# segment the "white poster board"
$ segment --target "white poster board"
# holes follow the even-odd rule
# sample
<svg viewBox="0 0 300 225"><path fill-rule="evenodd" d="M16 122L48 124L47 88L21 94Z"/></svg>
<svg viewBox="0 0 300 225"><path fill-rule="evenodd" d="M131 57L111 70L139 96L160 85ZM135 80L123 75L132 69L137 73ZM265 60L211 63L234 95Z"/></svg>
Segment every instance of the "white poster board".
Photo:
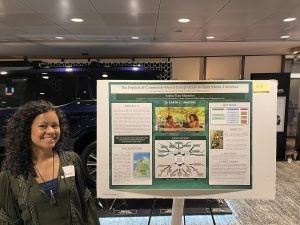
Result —
<svg viewBox="0 0 300 225"><path fill-rule="evenodd" d="M120 105L116 105L110 108L109 94L111 90L109 85L119 81L109 81L98 81L97 86L97 196L100 198L196 198L220 198L243 199L247 198L268 199L275 199L276 159L276 127L277 105L277 81L252 81L254 93L252 99L252 158L252 189L238 190L226 190L220 189L210 190L145 190L141 189L125 190L110 189L111 176L110 165L112 158L109 151L110 146L110 136L109 129L111 129L110 119L112 111L117 114L119 110L123 110L128 106ZM123 183L128 181L130 186L131 180L124 173L125 179L113 181ZM187 82L191 83L191 81L162 81L168 85L176 84L176 82ZM146 104L142 109L137 109L137 117L141 116L138 111L149 110ZM116 154L117 160L125 159L126 154L120 156ZM146 185L150 183L149 179L141 179ZM120 127L113 132L123 132L122 127ZM143 160L151 157L153 156L143 156ZM149 81L138 81L140 83L145 82L145 86ZM220 180L213 180L213 182L220 182ZM128 132L137 132L129 129ZM245 108L247 106L240 106L238 107ZM143 122L148 122L152 123L152 120ZM217 84L219 81L213 81ZM219 105L213 105L214 108ZM137 81L129 81L133 83Z"/></svg>

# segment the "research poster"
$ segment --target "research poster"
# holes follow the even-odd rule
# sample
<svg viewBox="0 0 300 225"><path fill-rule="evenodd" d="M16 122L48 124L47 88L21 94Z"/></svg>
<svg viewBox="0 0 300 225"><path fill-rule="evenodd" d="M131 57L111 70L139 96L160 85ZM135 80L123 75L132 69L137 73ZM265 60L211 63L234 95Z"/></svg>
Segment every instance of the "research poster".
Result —
<svg viewBox="0 0 300 225"><path fill-rule="evenodd" d="M157 190L208 189L252 189L252 184L252 154L251 136L252 132L251 118L252 114L252 82L155 82L108 82L109 126L109 185L111 189L153 189Z"/></svg>

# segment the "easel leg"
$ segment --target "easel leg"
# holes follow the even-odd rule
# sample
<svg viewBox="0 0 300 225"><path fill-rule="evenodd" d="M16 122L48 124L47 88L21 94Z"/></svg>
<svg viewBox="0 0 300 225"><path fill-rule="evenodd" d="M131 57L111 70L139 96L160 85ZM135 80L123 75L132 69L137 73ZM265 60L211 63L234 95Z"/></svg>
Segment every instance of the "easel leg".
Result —
<svg viewBox="0 0 300 225"><path fill-rule="evenodd" d="M181 225L182 221L183 212L184 208L184 199L182 198L178 199L180 198L175 198L173 199L172 212L172 218L171 225Z"/></svg>

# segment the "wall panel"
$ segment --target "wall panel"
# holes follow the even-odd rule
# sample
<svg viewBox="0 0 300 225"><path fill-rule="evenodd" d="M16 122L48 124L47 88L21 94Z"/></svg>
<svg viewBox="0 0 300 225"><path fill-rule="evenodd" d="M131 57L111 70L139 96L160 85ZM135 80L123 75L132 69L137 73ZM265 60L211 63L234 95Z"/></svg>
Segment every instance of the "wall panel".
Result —
<svg viewBox="0 0 300 225"><path fill-rule="evenodd" d="M240 55L235 57L207 57L206 72L206 79L209 80L238 80L240 79L241 69L241 59Z"/></svg>
<svg viewBox="0 0 300 225"><path fill-rule="evenodd" d="M276 73L281 72L281 63L282 59L281 55L278 55L274 56L246 56L245 59L245 68L244 79L249 81L251 73Z"/></svg>

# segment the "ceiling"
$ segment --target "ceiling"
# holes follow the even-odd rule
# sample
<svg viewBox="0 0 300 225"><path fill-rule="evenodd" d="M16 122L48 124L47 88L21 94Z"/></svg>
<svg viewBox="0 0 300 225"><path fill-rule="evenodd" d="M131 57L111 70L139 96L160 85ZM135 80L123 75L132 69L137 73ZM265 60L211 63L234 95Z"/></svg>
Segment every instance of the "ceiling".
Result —
<svg viewBox="0 0 300 225"><path fill-rule="evenodd" d="M227 55L289 54L291 48L300 46L300 0L147 0L0 0L0 58L35 57L169 57L192 56ZM188 23L179 23L178 19L184 17L192 20ZM288 17L297 17L295 21L287 23L282 20ZM81 18L85 21L81 23L71 22L70 18ZM289 39L281 39L281 35L290 35ZM132 40L131 36L138 36L140 40ZM207 40L206 36L215 36L213 40ZM62 37L65 39L58 39L54 37Z"/></svg>

